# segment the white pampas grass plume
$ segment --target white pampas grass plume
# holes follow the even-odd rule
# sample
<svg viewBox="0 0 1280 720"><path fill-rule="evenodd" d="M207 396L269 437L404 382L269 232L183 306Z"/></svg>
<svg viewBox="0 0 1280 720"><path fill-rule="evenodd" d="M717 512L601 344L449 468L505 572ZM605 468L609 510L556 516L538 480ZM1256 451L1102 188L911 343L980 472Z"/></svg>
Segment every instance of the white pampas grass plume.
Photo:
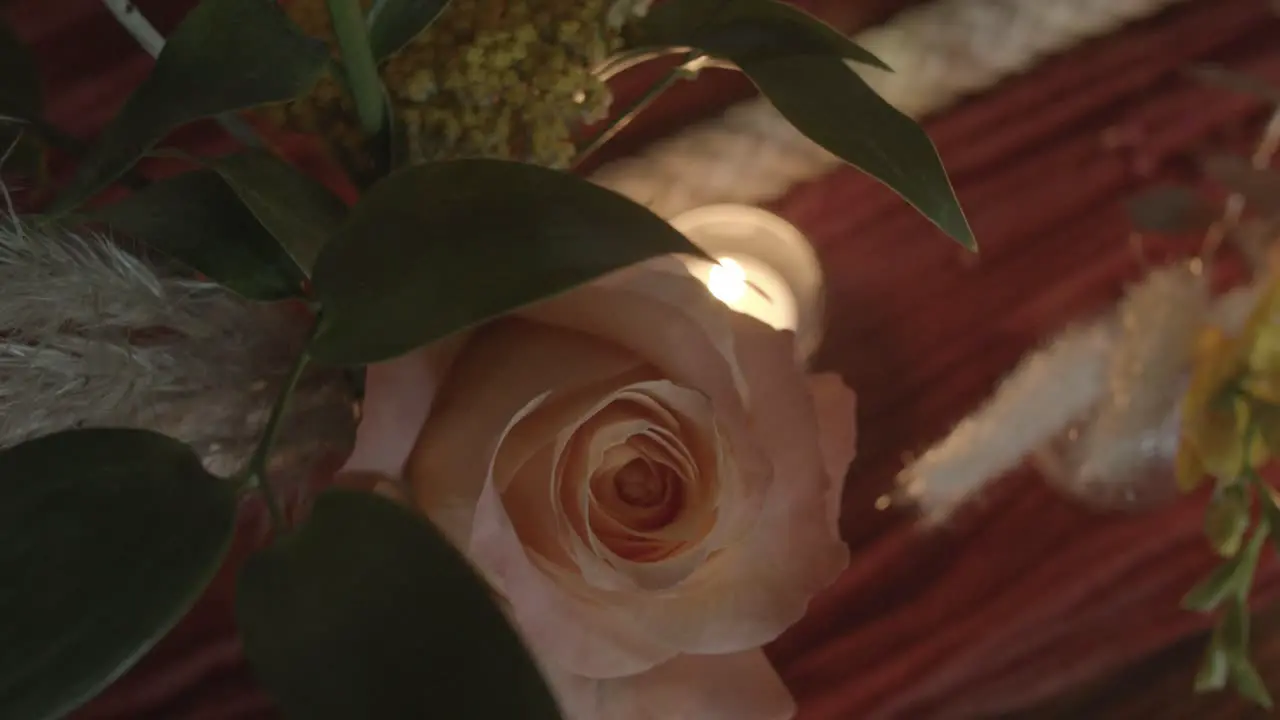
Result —
<svg viewBox="0 0 1280 720"><path fill-rule="evenodd" d="M1095 404L1105 387L1107 367L1117 328L1111 317L1067 330L1046 346L1026 357L983 406L959 423L950 433L913 462L899 475L900 491L917 505L927 523L945 521L952 513L987 485L1021 463L1031 453Z"/></svg>
<svg viewBox="0 0 1280 720"><path fill-rule="evenodd" d="M1027 356L999 386L992 397L900 473L900 493L917 505L926 522L940 523L1031 454L1046 449L1063 434L1081 425L1092 451L1090 475L1082 472L1082 442L1074 433L1065 457L1041 458L1054 469L1059 485L1078 497L1124 497L1126 480L1143 481L1143 473L1126 476L1120 468L1131 469L1154 453L1170 458L1176 447L1176 407L1190 363L1190 338L1209 321L1228 332L1239 332L1262 291L1262 282L1235 289L1210 302L1203 281L1184 266L1159 269L1131 289L1116 311L1091 324L1069 329L1049 344ZM1097 487L1097 477L1109 477L1112 487ZM1131 399L1119 404L1112 395Z"/></svg>
<svg viewBox="0 0 1280 720"><path fill-rule="evenodd" d="M1129 290L1117 309L1120 329L1109 364L1107 391L1102 395L1095 416L1083 433L1078 466L1071 481L1081 485L1079 490L1091 493L1105 491L1134 482L1142 468L1153 460L1170 461L1176 449L1176 423L1171 421L1183 392L1197 334L1202 330L1208 314L1209 298L1204 276L1187 264L1157 269Z"/></svg>
<svg viewBox="0 0 1280 720"><path fill-rule="evenodd" d="M130 252L104 237L53 227L35 228L0 216L0 449L37 436L75 427L114 426L149 428L192 444L212 472L227 474L239 470L255 445L278 388L305 340L305 322L283 305L249 302L212 283L196 280L170 266ZM282 431L276 463L306 462L323 443L340 449L353 424L347 385L332 373L312 376L300 391Z"/></svg>

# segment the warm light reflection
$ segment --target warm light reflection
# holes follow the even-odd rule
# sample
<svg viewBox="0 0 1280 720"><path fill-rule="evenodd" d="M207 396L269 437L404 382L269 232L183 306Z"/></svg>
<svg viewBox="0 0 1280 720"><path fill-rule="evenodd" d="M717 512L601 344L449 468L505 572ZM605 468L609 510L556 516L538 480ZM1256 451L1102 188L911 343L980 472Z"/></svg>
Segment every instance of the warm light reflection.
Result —
<svg viewBox="0 0 1280 720"><path fill-rule="evenodd" d="M730 258L723 258L715 265L711 267L707 284L709 291L719 300L732 307L742 300L748 289L747 276L745 271L738 262Z"/></svg>

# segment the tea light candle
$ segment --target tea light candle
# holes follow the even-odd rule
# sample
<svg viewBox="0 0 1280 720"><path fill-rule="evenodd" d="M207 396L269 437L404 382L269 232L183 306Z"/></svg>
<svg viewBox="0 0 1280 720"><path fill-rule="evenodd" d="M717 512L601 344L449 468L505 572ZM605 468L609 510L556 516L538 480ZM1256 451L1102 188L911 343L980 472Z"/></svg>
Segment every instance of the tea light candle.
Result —
<svg viewBox="0 0 1280 720"><path fill-rule="evenodd" d="M822 336L823 284L821 268L810 244L800 231L777 215L753 206L728 204L701 207L677 216L670 223L718 262L713 263L700 258L683 258L691 274L706 285L711 294L732 309L755 318L777 329L795 331L798 359L805 362L816 349Z"/></svg>
<svg viewBox="0 0 1280 720"><path fill-rule="evenodd" d="M783 279L769 267L750 257L739 255L724 255L717 258L718 264L704 263L693 263L690 272L707 286L712 295L736 311L753 317L779 330L795 330L798 323L798 313L795 298Z"/></svg>

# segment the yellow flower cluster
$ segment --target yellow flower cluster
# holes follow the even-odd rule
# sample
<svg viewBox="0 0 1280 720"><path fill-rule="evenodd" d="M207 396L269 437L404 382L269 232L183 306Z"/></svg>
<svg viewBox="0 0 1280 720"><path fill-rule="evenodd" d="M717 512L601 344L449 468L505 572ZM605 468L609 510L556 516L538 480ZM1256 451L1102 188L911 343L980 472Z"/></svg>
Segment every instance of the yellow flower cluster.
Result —
<svg viewBox="0 0 1280 720"><path fill-rule="evenodd" d="M1232 337L1215 328L1205 329L1199 341L1190 385L1181 407L1181 434L1177 463L1177 480L1184 490L1194 489L1208 476L1231 481L1247 469L1256 469L1271 459L1280 449L1280 281L1279 277L1270 284L1260 298L1242 332Z"/></svg>
<svg viewBox="0 0 1280 720"><path fill-rule="evenodd" d="M603 118L612 99L608 88L592 71L621 45L621 30L614 22L619 2L606 0L454 0L437 21L381 66L381 73L402 131L409 162L474 156L521 160L551 167L567 167L575 152L573 129ZM292 130L321 134L349 161L359 159L363 146L354 109L338 78L326 77L307 98L273 110L273 120ZM289 0L285 10L305 33L325 39L337 53L324 0Z"/></svg>

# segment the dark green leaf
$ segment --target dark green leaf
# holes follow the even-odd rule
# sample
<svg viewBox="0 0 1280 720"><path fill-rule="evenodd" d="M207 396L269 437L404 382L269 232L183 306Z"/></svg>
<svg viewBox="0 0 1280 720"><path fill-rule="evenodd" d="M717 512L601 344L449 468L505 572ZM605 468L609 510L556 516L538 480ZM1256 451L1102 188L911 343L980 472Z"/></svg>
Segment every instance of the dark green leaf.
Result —
<svg viewBox="0 0 1280 720"><path fill-rule="evenodd" d="M442 13L449 4L449 0L378 0L369 15L369 41L375 58L380 62L401 49L422 32Z"/></svg>
<svg viewBox="0 0 1280 720"><path fill-rule="evenodd" d="M788 58L743 68L774 106L800 131L827 150L887 185L955 240L970 249L976 249L975 240L938 155L929 137L918 124L879 97L870 86L840 60L810 56Z"/></svg>
<svg viewBox="0 0 1280 720"><path fill-rule="evenodd" d="M1203 581L1194 587L1183 599L1181 604L1184 609L1202 612L1212 611L1233 594L1240 595L1247 593L1252 584L1253 576L1262 548L1268 535L1264 527L1258 527L1251 536L1249 541L1240 553L1220 565Z"/></svg>
<svg viewBox="0 0 1280 720"><path fill-rule="evenodd" d="M1230 659L1247 658L1249 643L1249 634L1250 620L1246 600L1238 594L1227 605L1222 618L1219 630L1221 638L1221 645Z"/></svg>
<svg viewBox="0 0 1280 720"><path fill-rule="evenodd" d="M378 495L332 490L320 496L310 519L299 531L248 560L238 583L236 612L247 655L257 675L290 716L312 720L364 718L517 718L535 720L559 718L555 704L533 661L498 607L488 586L430 524Z"/></svg>
<svg viewBox="0 0 1280 720"><path fill-rule="evenodd" d="M656 5L640 23L634 42L643 45L675 45L692 47L735 63L798 130L832 153L886 184L954 239L974 249L974 237L931 140L917 124L881 98L846 62L846 58L873 65L880 62L839 33L790 6L771 0L677 0Z"/></svg>
<svg viewBox="0 0 1280 720"><path fill-rule="evenodd" d="M1265 682L1261 677L1252 663L1247 658L1231 663L1231 678L1238 693L1243 697L1255 703L1262 708L1269 710L1273 707L1273 702Z"/></svg>
<svg viewBox="0 0 1280 720"><path fill-rule="evenodd" d="M669 0L652 7L633 29L630 44L637 46L694 48L710 55L732 61L745 71L749 65L800 56L836 57L886 70L890 69L881 60L839 31L815 17L792 5L774 0Z"/></svg>
<svg viewBox="0 0 1280 720"><path fill-rule="evenodd" d="M0 170L6 175L13 174L21 177L41 188L48 184L48 146L39 136L32 127L24 123L7 123L0 119L0 157L4 158Z"/></svg>
<svg viewBox="0 0 1280 720"><path fill-rule="evenodd" d="M1221 211L1206 199L1191 189L1183 186L1164 185L1152 188L1129 199L1125 204L1130 222L1137 231L1168 234L1201 233L1208 229L1216 220Z"/></svg>
<svg viewBox="0 0 1280 720"><path fill-rule="evenodd" d="M39 122L42 114L42 94L34 60L29 51L4 22L0 19L0 75L5 79L0 85L0 157L8 153L0 170L7 174L15 174L42 188L47 183L47 146L32 123Z"/></svg>
<svg viewBox="0 0 1280 720"><path fill-rule="evenodd" d="M1212 571L1208 577L1190 590L1181 601L1181 605L1184 609L1202 612L1209 612L1215 609L1224 600L1231 595L1235 588L1235 577L1242 555L1236 557L1224 562Z"/></svg>
<svg viewBox="0 0 1280 720"><path fill-rule="evenodd" d="M300 295L304 278L293 258L273 237L222 178L214 170L198 170L156 182L116 203L81 214L78 219L103 223L181 262L247 298L258 300L275 300Z"/></svg>
<svg viewBox="0 0 1280 720"><path fill-rule="evenodd" d="M275 3L258 0L203 0L184 20L168 40L153 69L102 134L53 210L58 213L74 208L125 172L136 160L171 131L187 123L210 116L292 99L308 91L320 76L330 59L323 42L303 36Z"/></svg>
<svg viewBox="0 0 1280 720"><path fill-rule="evenodd" d="M356 365L387 359L653 256L700 252L682 235L645 208L576 176L530 165L494 160L471 159L425 164L399 171L375 185L356 206L317 260L313 284L324 309L324 318L311 352L322 363Z"/></svg>
<svg viewBox="0 0 1280 720"><path fill-rule="evenodd" d="M1220 691L1224 689L1229 681L1230 673L1230 664L1228 655L1222 644L1220 631L1214 631L1195 679L1194 689L1200 693Z"/></svg>
<svg viewBox="0 0 1280 720"><path fill-rule="evenodd" d="M1280 88L1258 77L1230 70L1219 65L1203 65L1189 69L1191 75L1202 82L1233 92L1254 97L1270 103L1280 105Z"/></svg>
<svg viewBox="0 0 1280 720"><path fill-rule="evenodd" d="M1280 551L1280 499L1277 495L1276 491L1265 484L1261 493L1262 497L1262 518L1267 525L1272 542Z"/></svg>
<svg viewBox="0 0 1280 720"><path fill-rule="evenodd" d="M1253 209L1266 214L1280 213L1280 173L1268 168L1256 168L1247 160L1240 157L1225 155L1209 157L1204 164L1205 170L1211 178L1224 186L1228 191L1241 195Z"/></svg>
<svg viewBox="0 0 1280 720"><path fill-rule="evenodd" d="M1238 482L1219 487L1214 493L1205 516L1205 533L1215 551L1223 557L1232 557L1239 551L1251 520L1251 504L1248 489L1243 483Z"/></svg>
<svg viewBox="0 0 1280 720"><path fill-rule="evenodd" d="M235 494L231 484L206 473L194 452L173 439L141 430L75 430L41 438L0 453L0 578L0 699L0 717L30 720L61 717L96 694L125 671L183 615L213 577L228 546L234 528Z"/></svg>
<svg viewBox="0 0 1280 720"><path fill-rule="evenodd" d="M1280 453L1280 405L1263 401L1255 396L1249 395L1248 400L1248 408L1251 423L1262 440L1273 453ZM1254 379L1248 378L1243 381L1244 389L1247 393ZM1256 227L1260 231L1267 231L1267 223ZM1260 488L1270 490L1269 486L1264 483L1259 483ZM1272 525L1273 530L1280 531L1280 525ZM1273 235L1268 233L1265 236L1269 242ZM1263 492L1264 500L1267 493ZM1268 506L1264 503L1264 509Z"/></svg>
<svg viewBox="0 0 1280 720"><path fill-rule="evenodd" d="M29 51L4 22L0 19L0 75L5 79L0 85L0 115L27 120L40 117L42 113L41 89L34 60Z"/></svg>
<svg viewBox="0 0 1280 720"><path fill-rule="evenodd" d="M302 275L309 276L321 248L328 237L341 222L347 212L344 203L322 184L268 152L255 150L206 161L222 177L260 223L280 244L293 260Z"/></svg>
<svg viewBox="0 0 1280 720"><path fill-rule="evenodd" d="M1242 559L1237 571L1238 575L1236 582L1237 593L1242 598L1246 597L1253 586L1254 578L1262 550L1270 534L1269 527L1265 524L1258 524L1238 557Z"/></svg>

